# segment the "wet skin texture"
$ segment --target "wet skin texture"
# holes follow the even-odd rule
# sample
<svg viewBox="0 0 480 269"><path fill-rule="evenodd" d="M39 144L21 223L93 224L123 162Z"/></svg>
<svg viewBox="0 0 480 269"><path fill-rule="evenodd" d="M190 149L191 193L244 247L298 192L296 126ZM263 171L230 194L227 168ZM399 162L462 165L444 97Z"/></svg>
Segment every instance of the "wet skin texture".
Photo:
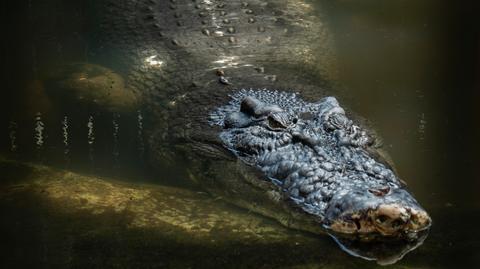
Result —
<svg viewBox="0 0 480 269"><path fill-rule="evenodd" d="M299 229L326 231L336 236L345 235L353 240L370 241L394 238L408 241L423 240L419 233L429 227L431 221L427 214L406 190L380 151L375 148L375 140L372 134L351 120L333 97L327 97L329 91L337 86L333 39L328 30L328 22L318 3L305 0L236 1L146 0L102 1L96 10L102 18L98 23L100 44L96 44L99 63L111 66L126 77L126 86L138 94L145 110L148 140L148 152L152 167L159 166L167 160L174 160L180 155L187 155L192 167L189 172L201 184L217 185L216 194L232 191L237 204L273 217L286 224L283 218L266 212L280 211L277 206L315 224L319 229L307 229L300 225L294 226ZM238 161L244 166L253 167L258 173L254 180L244 184L230 174L225 178L223 168ZM256 197L274 196L272 207L267 202L255 207L249 199L257 184L262 185ZM413 247L409 242L400 254ZM296 96L291 92L299 92L303 100ZM211 171L217 171L205 176L201 175ZM249 88L266 90L240 90Z"/></svg>
<svg viewBox="0 0 480 269"><path fill-rule="evenodd" d="M337 233L356 235L362 240L371 240L373 235L415 238L418 232L428 228L431 222L428 215L408 192L393 171L374 146L374 138L347 117L344 110L334 97L326 97L315 103L308 103L293 94L283 92L260 90L243 90L233 96L233 100L212 114L212 123L225 126L220 136L226 147L232 151L245 162L257 167L287 196L299 207L314 218L327 229Z"/></svg>

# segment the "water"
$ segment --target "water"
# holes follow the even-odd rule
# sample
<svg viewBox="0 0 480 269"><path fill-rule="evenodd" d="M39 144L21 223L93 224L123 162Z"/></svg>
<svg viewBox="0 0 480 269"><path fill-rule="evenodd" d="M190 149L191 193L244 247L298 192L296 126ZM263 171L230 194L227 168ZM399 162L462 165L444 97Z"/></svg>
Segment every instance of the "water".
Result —
<svg viewBox="0 0 480 269"><path fill-rule="evenodd" d="M124 115L103 112L91 107L81 111L58 109L58 100L51 100L44 91L49 87L42 78L57 66L74 62L90 63L97 57L91 47L96 37L89 32L96 22L85 19L92 12L89 1L11 1L2 4L2 25L6 25L2 47L2 81L0 131L2 155L15 159L31 161L90 175L99 175L137 184L162 182L162 186L178 186L189 192L159 190L157 201L172 196L165 204L185 215L182 228L193 227L191 233L180 229L178 222L148 226L153 220L145 221L146 225L126 228L121 224L132 218L142 220L141 212L156 212L142 207L131 214L104 216L105 223L117 223L110 229L104 229L103 219L90 214L100 206L90 197L78 197L79 204L74 204L76 192L59 183L46 185L47 193L62 193L69 210L85 209L75 215L61 214L33 203L38 198L27 196L23 204L19 200L1 207L3 223L1 227L9 236L1 254L6 268L39 264L49 268L58 265L73 267L91 266L102 267L211 267L366 268L374 268L379 265L349 256L340 250L329 238L309 235L285 229L274 222L215 200L181 179L188 176L176 169L164 170L160 177L145 169L147 149L143 129L149 127L145 112L140 109ZM415 196L432 216L434 223L425 243L393 266L400 268L476 268L480 260L480 239L476 223L480 212L480 200L477 194L480 185L474 168L478 160L478 97L478 32L475 28L475 8L466 4L444 3L440 1L343 1L326 4L327 18L335 35L339 58L339 76L344 88L335 93L345 105L369 120L383 138L383 144L394 160L399 174L409 185ZM30 177L41 178L45 171L2 164L2 178L22 181ZM207 219L206 207L219 216L237 221L223 229L201 234ZM119 194L140 186L115 183L112 188ZM264 237L252 238L241 232L246 226ZM190 211L180 206L185 200L198 205L198 209ZM162 65L156 58L148 58L150 65ZM112 196L112 204L118 202L121 196ZM160 215L160 220L173 219L168 215Z"/></svg>

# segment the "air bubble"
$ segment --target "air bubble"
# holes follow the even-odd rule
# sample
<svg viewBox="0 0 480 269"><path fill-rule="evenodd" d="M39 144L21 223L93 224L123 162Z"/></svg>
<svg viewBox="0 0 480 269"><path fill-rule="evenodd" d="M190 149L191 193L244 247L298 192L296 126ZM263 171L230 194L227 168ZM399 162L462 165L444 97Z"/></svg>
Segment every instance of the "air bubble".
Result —
<svg viewBox="0 0 480 269"><path fill-rule="evenodd" d="M119 152L119 140L118 136L119 132L119 125L118 120L120 116L118 114L114 114L113 117L112 121L113 131L113 149L112 153L114 160L115 163L118 162Z"/></svg>
<svg viewBox="0 0 480 269"><path fill-rule="evenodd" d="M143 137L143 118L142 114L140 110L138 110L137 113L137 133L138 147L138 151L140 156L143 157L145 149Z"/></svg>
<svg viewBox="0 0 480 269"><path fill-rule="evenodd" d="M62 130L64 149L64 155L68 155L69 153L69 135L68 131L69 127L68 116L64 116L63 120L61 122L62 126Z"/></svg>
<svg viewBox="0 0 480 269"><path fill-rule="evenodd" d="M93 116L89 116L89 118L87 124L88 131L87 134L87 139L89 151L89 158L93 165L94 157L94 150L93 145L95 140L94 131L94 120Z"/></svg>
<svg viewBox="0 0 480 269"><path fill-rule="evenodd" d="M14 121L10 121L8 128L9 129L10 147L10 151L12 152L16 152L18 147L17 146L16 142L17 138L17 132L18 126L16 122Z"/></svg>
<svg viewBox="0 0 480 269"><path fill-rule="evenodd" d="M34 132L35 130L34 136L35 142L37 149L41 149L43 147L44 141L44 132L45 126L42 120L42 114L39 112L38 112L35 117L35 125Z"/></svg>

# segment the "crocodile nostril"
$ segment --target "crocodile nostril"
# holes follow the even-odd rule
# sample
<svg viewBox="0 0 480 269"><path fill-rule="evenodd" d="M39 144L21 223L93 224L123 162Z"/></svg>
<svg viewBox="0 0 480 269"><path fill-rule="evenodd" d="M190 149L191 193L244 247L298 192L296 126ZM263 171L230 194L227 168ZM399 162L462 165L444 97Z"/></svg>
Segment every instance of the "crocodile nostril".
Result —
<svg viewBox="0 0 480 269"><path fill-rule="evenodd" d="M384 215L380 215L376 217L375 221L380 224L384 224L389 218L388 216Z"/></svg>
<svg viewBox="0 0 480 269"><path fill-rule="evenodd" d="M377 227L382 231L388 233L396 231L403 227L406 223L403 219L399 218L393 218L386 215L380 215L375 218L375 222L377 223Z"/></svg>
<svg viewBox="0 0 480 269"><path fill-rule="evenodd" d="M359 220L358 219L354 219L354 223L356 227L357 230L360 230L362 227Z"/></svg>
<svg viewBox="0 0 480 269"><path fill-rule="evenodd" d="M406 226L411 216L408 210L404 206L397 204L382 204L372 212L372 219L376 227L377 231L381 233L386 235L390 235L394 234Z"/></svg>

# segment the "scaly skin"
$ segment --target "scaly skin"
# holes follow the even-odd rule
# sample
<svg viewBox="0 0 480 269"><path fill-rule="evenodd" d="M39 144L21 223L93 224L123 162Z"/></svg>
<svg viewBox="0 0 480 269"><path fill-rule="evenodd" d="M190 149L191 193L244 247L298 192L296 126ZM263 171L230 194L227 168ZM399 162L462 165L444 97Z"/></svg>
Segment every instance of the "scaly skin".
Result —
<svg viewBox="0 0 480 269"><path fill-rule="evenodd" d="M277 188L285 200L291 200L295 205L314 218L327 229L339 233L357 235L362 239L371 240L374 235L415 238L419 231L429 228L431 220L428 215L405 189L404 184L400 181L386 161L377 153L372 135L349 119L334 97L326 97L316 103L305 102L294 94L275 91L266 91L244 90L232 96L232 101L227 105L219 108L211 115L212 124L225 127L220 136L225 146L246 163L258 167Z"/></svg>
<svg viewBox="0 0 480 269"><path fill-rule="evenodd" d="M140 93L150 121L149 148L151 162L154 166L168 158L177 158L181 154L188 155L189 168L192 178L208 189L239 205L275 218L287 226L310 231L349 236L366 241L389 238L423 240L420 232L427 229L431 222L428 215L408 192L374 145L374 137L360 125L349 118L333 97L325 98L325 92L335 85L335 59L326 20L316 4L307 0L232 1L152 0L114 0L102 2L100 10L102 16L101 61L115 64L127 77L127 86ZM240 90L250 88L280 90ZM286 92L299 92L302 98Z"/></svg>

